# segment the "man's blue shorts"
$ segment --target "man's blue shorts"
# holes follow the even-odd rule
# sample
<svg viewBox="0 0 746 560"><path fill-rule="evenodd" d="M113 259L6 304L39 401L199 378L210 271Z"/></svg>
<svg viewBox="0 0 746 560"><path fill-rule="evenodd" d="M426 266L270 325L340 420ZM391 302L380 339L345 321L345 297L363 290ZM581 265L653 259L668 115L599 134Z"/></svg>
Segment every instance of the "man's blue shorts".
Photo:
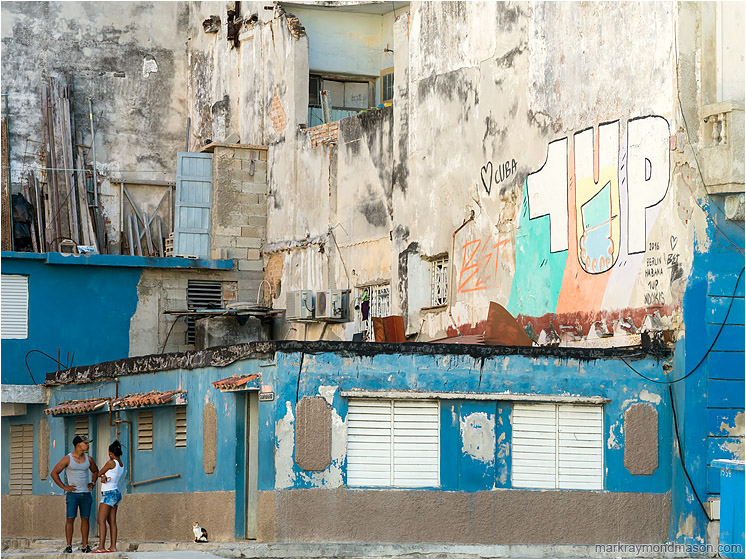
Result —
<svg viewBox="0 0 746 560"><path fill-rule="evenodd" d="M103 504L111 506L117 506L122 500L122 493L118 490L112 490L103 492L101 502Z"/></svg>
<svg viewBox="0 0 746 560"><path fill-rule="evenodd" d="M90 517L92 502L92 497L90 492L79 493L77 492L71 492L66 494L66 518L70 519L77 517L78 508L80 511L80 517L86 519Z"/></svg>

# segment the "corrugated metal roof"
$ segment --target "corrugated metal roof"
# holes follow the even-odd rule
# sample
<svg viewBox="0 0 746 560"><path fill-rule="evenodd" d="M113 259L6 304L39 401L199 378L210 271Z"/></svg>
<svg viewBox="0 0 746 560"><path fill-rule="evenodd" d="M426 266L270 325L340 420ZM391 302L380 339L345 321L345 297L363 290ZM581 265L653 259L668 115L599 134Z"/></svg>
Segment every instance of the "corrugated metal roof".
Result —
<svg viewBox="0 0 746 560"><path fill-rule="evenodd" d="M158 391L155 390L145 393L128 394L111 401L111 406L112 410L119 410L127 408L133 408L167 404L173 401L176 404L186 404L186 396L187 392L184 390Z"/></svg>
<svg viewBox="0 0 746 560"><path fill-rule="evenodd" d="M109 399L107 398L98 398L96 399L72 400L61 403L58 405L45 409L44 413L48 415L79 414L83 414L95 411L101 409L108 410L107 406Z"/></svg>
<svg viewBox="0 0 746 560"><path fill-rule="evenodd" d="M254 384L250 387L246 387L247 384L252 381L260 378L260 374L246 374L244 375L235 375L212 383L215 388L224 391L228 391L241 389L258 388L258 381L255 388Z"/></svg>

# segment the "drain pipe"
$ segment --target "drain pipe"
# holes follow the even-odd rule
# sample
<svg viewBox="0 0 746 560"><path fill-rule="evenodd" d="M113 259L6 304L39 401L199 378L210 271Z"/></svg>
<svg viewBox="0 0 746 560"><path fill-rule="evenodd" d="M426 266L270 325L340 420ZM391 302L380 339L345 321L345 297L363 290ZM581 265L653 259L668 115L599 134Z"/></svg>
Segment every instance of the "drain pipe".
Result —
<svg viewBox="0 0 746 560"><path fill-rule="evenodd" d="M457 332L458 336L462 336L462 335L452 315L452 294L454 270L455 242L456 234L470 222L474 220L474 211L472 208L470 217L465 220L460 227L455 230L452 235L452 245L451 258L449 259L450 277L448 304L448 314L451 321Z"/></svg>

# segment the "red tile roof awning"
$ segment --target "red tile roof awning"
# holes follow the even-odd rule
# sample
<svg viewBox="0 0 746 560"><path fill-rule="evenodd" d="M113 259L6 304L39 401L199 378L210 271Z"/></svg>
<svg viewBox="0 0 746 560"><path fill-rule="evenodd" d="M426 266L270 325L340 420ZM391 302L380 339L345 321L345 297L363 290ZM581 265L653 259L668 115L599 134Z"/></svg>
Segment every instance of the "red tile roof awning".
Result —
<svg viewBox="0 0 746 560"><path fill-rule="evenodd" d="M159 391L156 390L145 393L128 394L122 397L117 398L111 401L111 406L112 410L119 410L132 408L147 407L172 404L175 405L186 405L187 401L186 396L187 392L183 390Z"/></svg>
<svg viewBox="0 0 746 560"><path fill-rule="evenodd" d="M211 383L215 388L224 391L249 390L259 390L260 374L246 374L244 375L236 375Z"/></svg>
<svg viewBox="0 0 746 560"><path fill-rule="evenodd" d="M99 398L95 399L90 399L66 401L57 405L44 410L45 414L54 416L68 414L84 414L96 411L108 411L109 398Z"/></svg>

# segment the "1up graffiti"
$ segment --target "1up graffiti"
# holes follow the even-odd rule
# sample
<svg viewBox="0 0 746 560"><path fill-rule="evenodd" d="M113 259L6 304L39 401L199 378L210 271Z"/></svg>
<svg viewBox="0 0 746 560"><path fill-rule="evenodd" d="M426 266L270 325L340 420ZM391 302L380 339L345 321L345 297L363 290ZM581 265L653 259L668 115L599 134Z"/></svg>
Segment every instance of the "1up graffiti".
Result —
<svg viewBox="0 0 746 560"><path fill-rule="evenodd" d="M592 127L573 135L573 157L568 158L569 139L565 138L551 142L548 146L545 164L537 171L527 177L529 219L548 216L550 227L550 251L554 253L568 250L571 240L576 246L579 263L586 273L595 274L606 272L616 263L625 240L626 254L644 253L648 228L647 211L661 203L665 198L669 184L668 121L659 115L628 120L626 135L626 151L620 146L618 121L600 124L596 138ZM574 200L569 200L568 169L572 164L574 173Z"/></svg>

